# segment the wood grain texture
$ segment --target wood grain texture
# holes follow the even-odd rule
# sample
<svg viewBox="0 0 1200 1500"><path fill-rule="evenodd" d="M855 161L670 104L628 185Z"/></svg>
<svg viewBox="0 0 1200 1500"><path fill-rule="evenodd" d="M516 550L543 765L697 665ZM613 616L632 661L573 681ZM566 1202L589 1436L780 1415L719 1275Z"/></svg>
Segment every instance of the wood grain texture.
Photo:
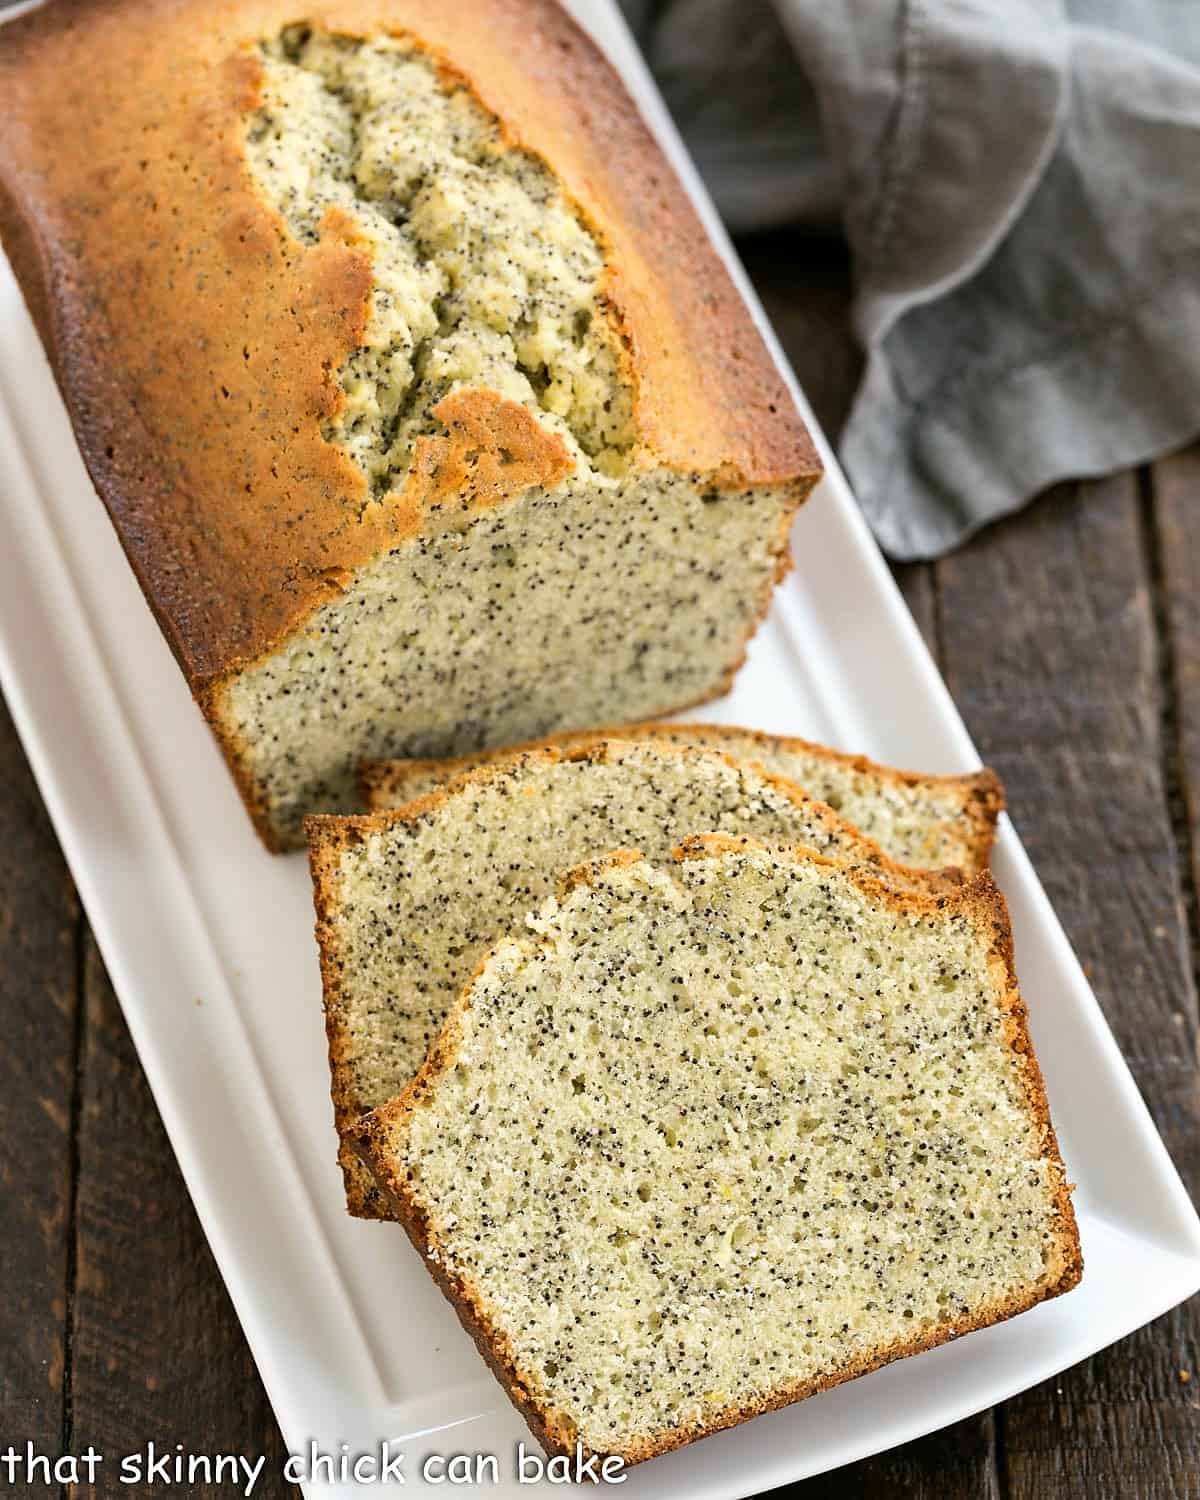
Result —
<svg viewBox="0 0 1200 1500"><path fill-rule="evenodd" d="M1175 773L1170 790L1179 798L1177 806L1194 893L1200 889L1200 444L1156 463L1151 474L1149 502L1153 528L1155 585L1160 604L1160 627L1166 634L1171 695L1166 732L1174 735ZM1194 900L1190 912L1192 944L1200 940Z"/></svg>
<svg viewBox="0 0 1200 1500"><path fill-rule="evenodd" d="M64 1425L64 1357L71 1221L72 1116L75 1081L76 956L79 915L72 884L7 712L0 706L0 1011L3 1025L0 1071L0 1389L3 1443L32 1438L42 1451L57 1452Z"/></svg>
<svg viewBox="0 0 1200 1500"><path fill-rule="evenodd" d="M187 1453L270 1455L255 1496L298 1495L282 1478L283 1446L258 1375L176 1165L127 1030L97 952L89 938L86 952L77 1202L77 1276L71 1329L73 1441L113 1456L138 1450L152 1439L161 1450L182 1442ZM199 1484L171 1493L216 1494L218 1490ZM163 1003L189 1003L185 998L163 996Z"/></svg>
<svg viewBox="0 0 1200 1500"><path fill-rule="evenodd" d="M1195 1050L1197 1016L1186 915L1187 870L1179 862L1169 800L1169 648L1162 636L1153 594L1159 543L1136 474L1060 489L936 566L944 663L950 686L982 753L1005 777L1013 816L1177 1164L1194 1194L1200 1183L1200 1087ZM1181 1380L1180 1371L1196 1372L1200 1306L1195 1301L1065 1374L1005 1404L1001 1416L1003 1494L1015 1500L1184 1500L1200 1490L1200 1413L1195 1382Z"/></svg>

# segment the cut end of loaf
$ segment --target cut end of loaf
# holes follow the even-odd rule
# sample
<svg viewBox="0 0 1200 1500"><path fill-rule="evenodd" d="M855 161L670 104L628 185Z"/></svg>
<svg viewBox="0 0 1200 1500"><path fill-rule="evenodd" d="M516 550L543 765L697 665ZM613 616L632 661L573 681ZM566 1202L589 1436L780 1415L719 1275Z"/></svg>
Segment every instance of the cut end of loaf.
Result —
<svg viewBox="0 0 1200 1500"><path fill-rule="evenodd" d="M603 489L575 479L554 491L536 489L473 520L465 529L413 538L361 571L343 594L323 605L282 648L230 682L217 708L238 765L281 847L299 846L306 813L352 811L361 806L355 771L362 760L392 755L449 756L584 724L681 708L725 691L786 554L786 528L797 499L789 491L706 493L685 476L643 474Z"/></svg>
<svg viewBox="0 0 1200 1500"><path fill-rule="evenodd" d="M637 435L636 382L607 282L602 240L543 159L517 146L462 79L409 37L356 38L298 24L262 45L257 106L246 123L247 169L303 256L340 237L351 241L371 275L361 334L342 368L322 435L357 464L367 484L362 521L385 526L395 543L369 564L329 579L339 590L264 658L229 681L219 711L232 754L276 846L298 845L305 813L355 809L357 762L379 755L448 756L610 718L669 711L722 692L785 562L788 519L815 479L815 470L757 488L731 474L665 468Z"/></svg>
<svg viewBox="0 0 1200 1500"><path fill-rule="evenodd" d="M499 944L466 991L410 1089L359 1127L358 1144L429 1266L542 1441L638 1461L1033 1306L1076 1285L1083 1270L1075 1221L1015 978L1004 902L986 876L956 894L924 898L808 854L769 850L749 839L689 838L670 872L623 853L580 872L538 918L533 937Z"/></svg>

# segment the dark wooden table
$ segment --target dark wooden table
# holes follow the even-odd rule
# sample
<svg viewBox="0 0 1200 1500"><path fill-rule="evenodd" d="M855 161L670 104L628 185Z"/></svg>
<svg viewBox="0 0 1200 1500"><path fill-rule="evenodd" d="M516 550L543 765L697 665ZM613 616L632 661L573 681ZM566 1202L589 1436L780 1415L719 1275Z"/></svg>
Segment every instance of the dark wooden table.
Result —
<svg viewBox="0 0 1200 1500"><path fill-rule="evenodd" d="M1007 782L1013 815L1175 1160L1193 1194L1200 1185L1200 1083L1196 978L1200 970L1200 544L1190 524L1200 510L1200 449L1110 479L1060 487L943 562L897 569L902 588L981 749ZM198 1224L21 749L6 716L0 723L0 1252L0 1447L29 1440L49 1454L95 1446L109 1455L180 1442L190 1451L273 1455L256 1496L283 1495L282 1445L260 1382ZM984 1414L906 1447L796 1487L805 1500L1196 1500L1200 1495L1200 1299L1062 1375ZM784 234L751 241L742 249L826 428L837 430L856 374L844 340L848 277L837 252L818 260Z"/></svg>

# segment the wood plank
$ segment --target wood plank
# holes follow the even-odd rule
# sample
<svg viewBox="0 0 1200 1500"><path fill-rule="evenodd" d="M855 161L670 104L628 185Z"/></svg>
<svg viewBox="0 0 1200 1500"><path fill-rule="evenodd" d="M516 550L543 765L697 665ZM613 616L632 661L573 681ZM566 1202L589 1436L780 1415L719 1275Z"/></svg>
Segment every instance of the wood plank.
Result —
<svg viewBox="0 0 1200 1500"><path fill-rule="evenodd" d="M1163 625L1168 634L1175 713L1166 730L1174 735L1177 773L1171 791L1179 797L1178 806L1194 890L1200 890L1200 548L1197 525L1200 514L1200 443L1181 453L1159 461L1152 469L1152 514L1157 540L1156 554L1163 607ZM1194 946L1199 936L1194 908L1191 914L1191 937Z"/></svg>
<svg viewBox="0 0 1200 1500"><path fill-rule="evenodd" d="M1185 916L1185 888L1169 814L1163 727L1169 715L1152 588L1154 541L1135 475L1058 489L937 566L941 625L948 681L982 752L1007 781L1012 813L1177 1164L1194 1192L1200 1185L1200 1087L1195 1050L1197 1014ZM1196 1383L1181 1381L1180 1370L1196 1372L1200 1306L1194 1302L1078 1367L1005 1405L1000 1418L1007 1495L1013 1500L1179 1500L1195 1494L1200 1467L1200 1418Z"/></svg>
<svg viewBox="0 0 1200 1500"><path fill-rule="evenodd" d="M0 1258L5 1292L0 1301L0 1410L5 1414L3 1445L33 1440L38 1451L57 1455L64 1427L64 1362L71 1200L71 1132L75 1074L78 908L72 884L7 712L0 704L0 953L0 1013L3 1017L4 1044L0 1051Z"/></svg>
<svg viewBox="0 0 1200 1500"><path fill-rule="evenodd" d="M299 1495L282 1481L283 1445L258 1375L175 1162L127 1030L95 947L89 939L86 951L77 1209L77 1278L72 1334L72 1392L75 1443L115 1456L144 1449L147 1442L201 1454L269 1455L256 1496ZM196 1484L190 1494L218 1493Z"/></svg>

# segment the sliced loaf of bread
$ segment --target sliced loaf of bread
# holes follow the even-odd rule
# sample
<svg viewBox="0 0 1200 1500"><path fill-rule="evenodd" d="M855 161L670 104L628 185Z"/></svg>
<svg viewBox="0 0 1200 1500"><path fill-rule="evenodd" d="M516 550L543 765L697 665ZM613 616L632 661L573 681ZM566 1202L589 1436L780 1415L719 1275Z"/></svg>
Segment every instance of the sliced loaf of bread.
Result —
<svg viewBox="0 0 1200 1500"><path fill-rule="evenodd" d="M667 860L678 839L698 830L751 834L767 841L808 846L884 874L898 885L923 887L931 877L898 866L836 814L792 785L715 752L655 743L613 742L571 750L543 749L469 774L401 811L358 818L310 818L309 833L334 1103L350 1211L371 1218L387 1212L345 1137L357 1118L401 1092L418 1069L448 1010L486 951L554 891L559 872L614 847L637 844L650 859Z"/></svg>
<svg viewBox="0 0 1200 1500"><path fill-rule="evenodd" d="M531 1427L549 1450L615 1454L634 1463L1023 1310L1076 1284L1083 1268L1070 1198L1017 988L1005 904L988 877L941 899L903 892L832 861L707 835L686 841L679 867L665 871L626 851L575 873L534 922L534 935L498 944L458 1002L413 1086L362 1124L358 1143L418 1249Z"/></svg>
<svg viewBox="0 0 1200 1500"><path fill-rule="evenodd" d="M724 725L654 722L557 736L540 744L569 748L616 737L714 749L798 783L808 794L827 803L900 862L933 868L957 868L969 875L987 867L1004 794L999 778L989 769L959 776L918 774L889 767L806 740ZM397 808L479 765L496 764L535 745L449 760L390 760L365 764L360 774L368 807Z"/></svg>
<svg viewBox="0 0 1200 1500"><path fill-rule="evenodd" d="M725 692L787 566L790 522L821 466L781 375L691 201L617 74L558 0L325 0L312 10L281 0L76 0L37 7L6 26L0 46L0 237L43 338L92 477L151 605L225 754L262 836L273 849L303 844L302 815L355 808L358 761L389 755L453 755L567 728L673 712ZM88 121L85 149L62 148L71 117Z"/></svg>

